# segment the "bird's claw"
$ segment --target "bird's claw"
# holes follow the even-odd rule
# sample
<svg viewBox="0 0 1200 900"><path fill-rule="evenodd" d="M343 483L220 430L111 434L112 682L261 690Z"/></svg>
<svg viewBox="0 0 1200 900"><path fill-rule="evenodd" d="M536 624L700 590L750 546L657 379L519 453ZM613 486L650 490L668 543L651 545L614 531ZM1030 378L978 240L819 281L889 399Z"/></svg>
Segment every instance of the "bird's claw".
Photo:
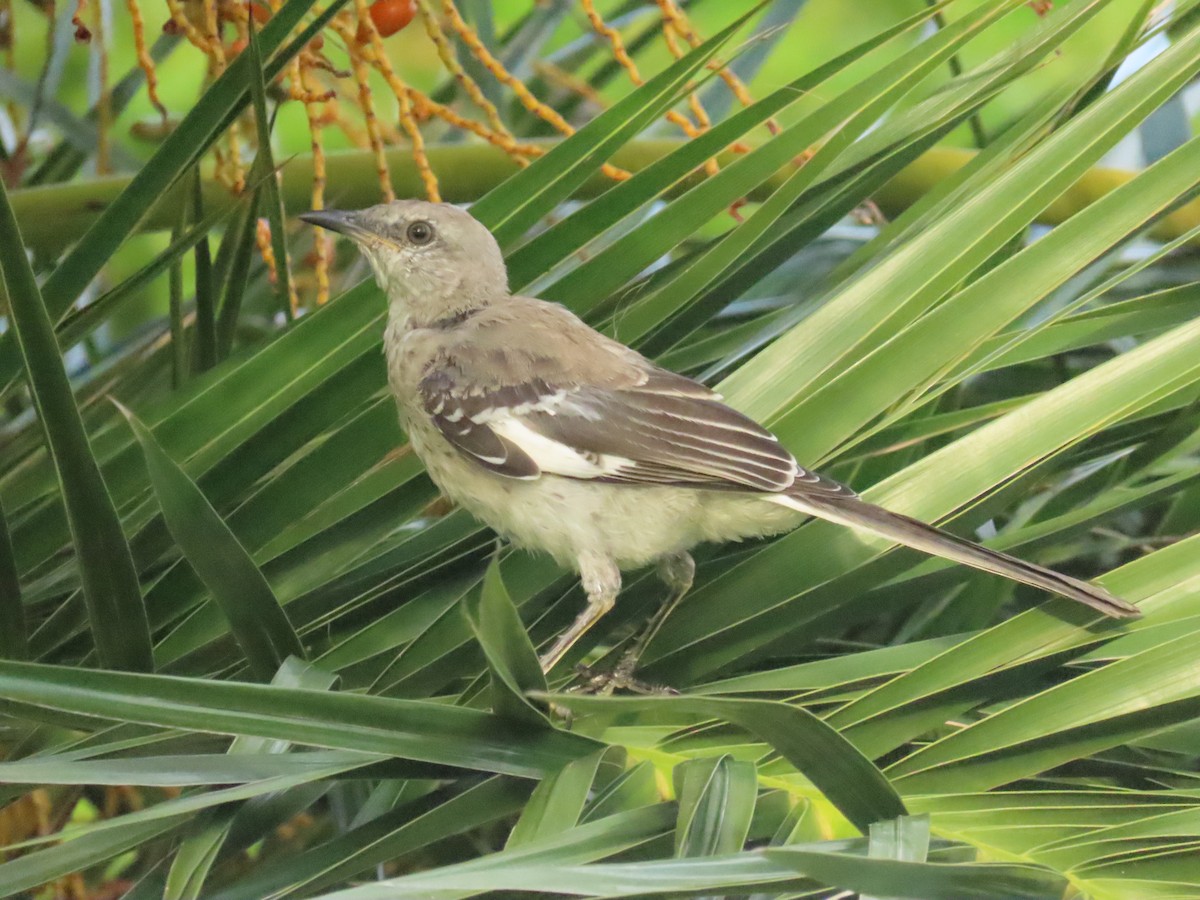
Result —
<svg viewBox="0 0 1200 900"><path fill-rule="evenodd" d="M598 671L591 667L581 664L576 667L576 671L582 680L568 689L568 693L577 693L598 696L609 696L618 691L645 696L675 695L679 692L667 686L650 684L633 677L637 660L626 654L612 670Z"/></svg>

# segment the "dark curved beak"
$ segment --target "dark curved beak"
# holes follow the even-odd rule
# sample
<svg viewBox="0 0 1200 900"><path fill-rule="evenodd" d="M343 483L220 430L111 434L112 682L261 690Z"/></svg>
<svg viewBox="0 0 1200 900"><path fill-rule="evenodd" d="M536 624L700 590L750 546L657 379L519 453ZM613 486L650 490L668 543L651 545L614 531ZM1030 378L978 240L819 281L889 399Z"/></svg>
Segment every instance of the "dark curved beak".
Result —
<svg viewBox="0 0 1200 900"><path fill-rule="evenodd" d="M365 234L367 230L360 224L357 212L329 209L311 211L299 214L300 219L311 224L333 231L352 236Z"/></svg>

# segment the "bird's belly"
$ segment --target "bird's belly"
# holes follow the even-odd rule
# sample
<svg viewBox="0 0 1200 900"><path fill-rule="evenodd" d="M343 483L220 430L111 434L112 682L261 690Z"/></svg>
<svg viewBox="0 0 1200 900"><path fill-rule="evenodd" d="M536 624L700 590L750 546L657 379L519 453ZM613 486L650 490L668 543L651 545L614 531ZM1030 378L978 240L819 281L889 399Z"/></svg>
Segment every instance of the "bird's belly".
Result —
<svg viewBox="0 0 1200 900"><path fill-rule="evenodd" d="M575 570L580 553L588 552L609 557L622 569L636 568L694 545L698 541L687 524L695 519L695 499L684 492L665 488L604 485L549 475L530 483L494 476L481 483L455 484L452 472L441 478L431 465L430 474L446 494L517 546L549 554L561 565Z"/></svg>
<svg viewBox="0 0 1200 900"><path fill-rule="evenodd" d="M506 478L476 466L465 468L458 452L436 431L424 428L415 417L409 437L435 483L444 493L517 546L550 554L562 566L575 569L581 552L599 553L612 559L623 569L637 568L705 541L726 541L778 532L796 525L799 515L752 495L664 486L621 485L547 476L528 481Z"/></svg>

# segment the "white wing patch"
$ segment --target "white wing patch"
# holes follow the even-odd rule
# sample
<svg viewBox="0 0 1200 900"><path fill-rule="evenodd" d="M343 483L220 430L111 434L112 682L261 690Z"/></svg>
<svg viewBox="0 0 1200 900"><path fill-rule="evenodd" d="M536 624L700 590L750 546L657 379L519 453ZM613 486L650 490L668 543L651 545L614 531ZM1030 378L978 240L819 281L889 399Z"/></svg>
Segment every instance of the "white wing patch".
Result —
<svg viewBox="0 0 1200 900"><path fill-rule="evenodd" d="M492 426L495 422L514 417L523 417L535 412L552 416L563 415L576 416L589 421L599 421L602 417L602 413L583 400L573 391L559 389L551 393L540 396L535 400L528 400L509 405L486 406L468 417L473 424ZM457 410L446 417L447 421L457 421L463 417L461 410ZM441 413L442 409L435 409L435 413Z"/></svg>
<svg viewBox="0 0 1200 900"><path fill-rule="evenodd" d="M593 479L614 476L635 465L632 460L614 455L582 451L533 430L508 410L493 408L487 421L488 426L497 434L519 447L544 473L579 479Z"/></svg>
<svg viewBox="0 0 1200 900"><path fill-rule="evenodd" d="M493 426L496 422L523 416L533 412L543 412L554 416L567 398L567 391L560 389L551 394L543 395L534 400L530 400L507 406L487 406L469 417L473 424ZM447 416L447 420L456 421Z"/></svg>

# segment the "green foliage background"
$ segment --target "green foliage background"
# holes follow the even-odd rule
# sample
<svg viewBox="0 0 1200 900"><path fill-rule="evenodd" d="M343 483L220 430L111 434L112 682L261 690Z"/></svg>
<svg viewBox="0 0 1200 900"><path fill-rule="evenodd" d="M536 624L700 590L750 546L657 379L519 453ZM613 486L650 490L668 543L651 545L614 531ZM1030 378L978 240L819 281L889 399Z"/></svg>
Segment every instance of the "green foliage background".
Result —
<svg viewBox="0 0 1200 900"><path fill-rule="evenodd" d="M1197 763L1200 475L1200 297L1192 252L1200 153L1179 95L1200 71L1200 24L1189 1L1157 19L1155 3L1072 0L1039 17L1018 0L943 3L692 5L711 41L676 64L648 53L644 88L605 78L605 47L570 43L581 33L569 14L545 45L518 27L502 50L524 67L565 48L579 76L595 80L612 104L524 172L491 169L486 147L433 148L445 188L497 173L471 207L505 245L514 287L565 303L598 327L707 382L776 431L797 457L857 486L872 500L1102 584L1144 609L1134 623L1099 621L1089 610L815 522L775 541L704 549L696 589L650 646L642 674L679 695L597 698L569 692L574 662L611 663L662 593L652 576L632 576L618 607L546 682L534 656L579 610L579 586L547 561L504 549L461 510L439 515L433 488L404 444L382 376L380 296L347 253L337 300L289 323L251 250L253 216L280 218L269 170L298 150L295 125L281 112L274 147L254 163L254 197L223 205L203 182L202 155L235 114L269 129L269 79L307 39L288 36L313 4L292 0L197 103L195 81L172 82L191 110L157 149L129 147L128 182L89 177L79 128L59 122L43 155L68 154L82 166L10 184L0 207L0 260L8 301L0 364L6 407L0 458L0 783L9 814L41 788L75 814L108 786L137 785L144 808L12 840L0 868L0 892L16 897L76 871L92 886L127 878L131 897L443 897L534 891L579 895L1186 898L1200 895ZM696 79L720 94L703 64L714 54L744 62L771 50L754 83L758 103L730 111L708 136L683 144L660 124ZM1153 160L1125 179L1095 172L1112 147L1136 134ZM44 61L22 42L9 98L20 105ZM746 135L754 147L705 180L688 178L708 157ZM290 214L305 187L300 159L283 165L282 196ZM877 196L895 216L884 225L855 225L854 211ZM796 21L773 42L744 41L770 15ZM614 155L638 173L616 186L592 177ZM169 190L174 234L142 234ZM927 194L908 190L914 160L939 173ZM64 78L58 102L83 124L77 82ZM955 168L945 147L968 144L982 127L986 144ZM339 184L348 197L369 189L370 169ZM531 7L496 3L500 24ZM198 192L212 201L200 212L179 200ZM776 112L785 129L769 137L761 124ZM296 260L309 238L290 232ZM564 11L542 3L530 21ZM749 195L738 224L727 209Z"/></svg>

